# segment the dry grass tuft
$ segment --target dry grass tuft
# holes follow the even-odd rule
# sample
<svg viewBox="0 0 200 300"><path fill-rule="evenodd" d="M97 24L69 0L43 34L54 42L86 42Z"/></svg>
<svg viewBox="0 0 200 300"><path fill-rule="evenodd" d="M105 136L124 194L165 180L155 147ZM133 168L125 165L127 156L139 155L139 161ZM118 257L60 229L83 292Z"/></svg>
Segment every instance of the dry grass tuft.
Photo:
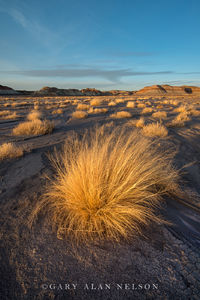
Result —
<svg viewBox="0 0 200 300"><path fill-rule="evenodd" d="M150 107L145 107L142 111L141 113L143 114L147 114L152 113L153 109Z"/></svg>
<svg viewBox="0 0 200 300"><path fill-rule="evenodd" d="M117 104L122 103L126 102L125 101L125 99L121 98L115 100Z"/></svg>
<svg viewBox="0 0 200 300"><path fill-rule="evenodd" d="M129 108L134 108L135 106L135 102L131 101L128 101L126 107Z"/></svg>
<svg viewBox="0 0 200 300"><path fill-rule="evenodd" d="M145 125L145 121L143 117L140 118L140 119L136 121L135 126L138 128L143 128Z"/></svg>
<svg viewBox="0 0 200 300"><path fill-rule="evenodd" d="M77 105L77 110L88 110L89 109L89 105L80 103Z"/></svg>
<svg viewBox="0 0 200 300"><path fill-rule="evenodd" d="M175 119L179 122L179 121L184 122L192 120L191 119L188 115L188 113L186 112L182 112L178 114Z"/></svg>
<svg viewBox="0 0 200 300"><path fill-rule="evenodd" d="M98 106L102 104L102 99L98 98L94 98L94 99L90 101L90 105L93 106Z"/></svg>
<svg viewBox="0 0 200 300"><path fill-rule="evenodd" d="M118 118L116 119L124 118L128 118L132 117L131 113L126 111L120 111L115 113L114 113L109 116L112 118Z"/></svg>
<svg viewBox="0 0 200 300"><path fill-rule="evenodd" d="M108 103L108 106L116 106L118 104L114 101L112 101Z"/></svg>
<svg viewBox="0 0 200 300"><path fill-rule="evenodd" d="M52 110L52 114L63 114L63 110L61 109L57 109L53 111Z"/></svg>
<svg viewBox="0 0 200 300"><path fill-rule="evenodd" d="M18 112L13 112L9 114L2 117L4 119L15 119L19 117L20 116L16 113Z"/></svg>
<svg viewBox="0 0 200 300"><path fill-rule="evenodd" d="M36 119L36 120L24 122L25 123L20 123L18 126L13 129L13 134L16 135L38 135L43 134L41 135L47 134L52 132L54 127L54 123L50 121L46 120L42 121L38 119Z"/></svg>
<svg viewBox="0 0 200 300"><path fill-rule="evenodd" d="M158 112L154 112L152 115L153 118L160 119L166 119L167 117L167 113L164 111L157 111Z"/></svg>
<svg viewBox="0 0 200 300"><path fill-rule="evenodd" d="M183 113L181 112L186 113L188 110L186 105L183 105L179 106L180 107L174 109L174 112L178 112Z"/></svg>
<svg viewBox="0 0 200 300"><path fill-rule="evenodd" d="M163 125L157 122L158 123L152 123L144 126L142 131L143 135L150 137L166 137L168 135L168 131L166 127Z"/></svg>
<svg viewBox="0 0 200 300"><path fill-rule="evenodd" d="M155 212L155 208L160 204L163 195L168 194L173 195L177 195L179 191L177 182L179 177L177 172L172 165L172 155L161 149L153 141L142 136L135 132L127 134L125 130L114 129L109 131L105 126L101 128L87 132L81 139L74 133L68 137L61 153L56 153L51 159L56 171L54 178L49 179L46 192L35 208L29 221L32 224L39 212L48 213L49 219L59 238L71 237L73 241L80 242L85 242L98 238L101 240L105 238L119 241L122 237L127 239L142 232L141 225L147 225L153 222L163 222Z"/></svg>
<svg viewBox="0 0 200 300"><path fill-rule="evenodd" d="M5 111L0 111L0 117L3 116L9 115L10 113L10 111L8 110L3 110Z"/></svg>
<svg viewBox="0 0 200 300"><path fill-rule="evenodd" d="M106 108L95 108L91 107L88 111L88 113L93 114L107 113L108 111L108 109Z"/></svg>
<svg viewBox="0 0 200 300"><path fill-rule="evenodd" d="M88 114L87 112L83 111L78 111L78 110L72 113L72 118L79 119L87 118Z"/></svg>
<svg viewBox="0 0 200 300"><path fill-rule="evenodd" d="M139 108L145 108L147 106L143 103L138 103L137 106Z"/></svg>
<svg viewBox="0 0 200 300"><path fill-rule="evenodd" d="M40 111L34 110L30 112L27 117L27 120L31 121L39 119L42 117L42 113Z"/></svg>
<svg viewBox="0 0 200 300"><path fill-rule="evenodd" d="M5 143L1 145L0 146L0 160L12 158L19 157L23 155L23 151L22 147L17 146L13 143Z"/></svg>
<svg viewBox="0 0 200 300"><path fill-rule="evenodd" d="M195 116L200 116L200 110L195 109L191 109L193 110L190 110L190 115L194 116L197 117Z"/></svg>

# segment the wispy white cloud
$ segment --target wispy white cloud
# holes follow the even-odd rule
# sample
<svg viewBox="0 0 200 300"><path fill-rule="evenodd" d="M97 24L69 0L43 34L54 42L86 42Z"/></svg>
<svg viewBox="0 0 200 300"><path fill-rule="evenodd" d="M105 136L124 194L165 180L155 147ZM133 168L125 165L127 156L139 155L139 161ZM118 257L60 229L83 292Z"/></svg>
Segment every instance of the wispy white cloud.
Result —
<svg viewBox="0 0 200 300"><path fill-rule="evenodd" d="M58 33L51 30L46 26L45 27L42 23L37 20L37 17L30 17L30 15L32 15L25 12L24 11L20 5L20 1L17 6L16 3L11 7L5 4L7 2L4 2L0 1L0 11L1 13L5 13L8 15L19 25L26 31L36 40L42 45L46 47L50 47L52 45L58 45L61 41L61 37Z"/></svg>

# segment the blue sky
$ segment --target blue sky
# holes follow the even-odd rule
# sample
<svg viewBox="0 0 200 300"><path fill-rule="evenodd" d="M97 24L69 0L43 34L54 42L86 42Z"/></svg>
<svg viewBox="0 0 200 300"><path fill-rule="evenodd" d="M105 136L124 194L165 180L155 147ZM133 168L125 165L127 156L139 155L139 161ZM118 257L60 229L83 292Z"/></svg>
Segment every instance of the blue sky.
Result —
<svg viewBox="0 0 200 300"><path fill-rule="evenodd" d="M185 85L195 85L200 86L200 0L194 0L103 0L0 0L0 84L7 85L17 89L28 89L32 90L39 89L45 86L54 86L62 88L81 88L92 87L105 90L113 89L136 90L148 85L156 84Z"/></svg>

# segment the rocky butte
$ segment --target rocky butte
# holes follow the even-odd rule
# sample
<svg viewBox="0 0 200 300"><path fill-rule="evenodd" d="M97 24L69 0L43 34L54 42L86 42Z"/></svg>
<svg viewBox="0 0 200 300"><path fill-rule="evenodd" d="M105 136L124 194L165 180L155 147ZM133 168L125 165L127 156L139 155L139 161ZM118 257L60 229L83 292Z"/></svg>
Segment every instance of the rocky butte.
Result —
<svg viewBox="0 0 200 300"><path fill-rule="evenodd" d="M200 96L200 87L192 86L179 86L161 85L157 85L147 86L137 91L109 90L111 91L101 91L94 88L87 88L79 90L80 89L61 89L54 87L44 87L37 91L15 90L11 88L6 86L0 85L0 95L19 95L44 96L118 96L116 95L123 96L127 96L131 95L138 96L159 97L176 96Z"/></svg>

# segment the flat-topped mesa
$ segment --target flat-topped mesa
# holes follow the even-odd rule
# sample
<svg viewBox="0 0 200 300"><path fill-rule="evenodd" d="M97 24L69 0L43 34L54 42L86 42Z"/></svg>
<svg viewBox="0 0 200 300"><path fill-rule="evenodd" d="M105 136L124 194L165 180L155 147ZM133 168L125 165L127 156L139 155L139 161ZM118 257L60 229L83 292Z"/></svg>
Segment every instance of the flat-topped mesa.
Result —
<svg viewBox="0 0 200 300"><path fill-rule="evenodd" d="M189 95L200 96L200 87L190 86L179 86L161 85L155 85L151 86L148 86L136 92L136 95L163 96L184 96Z"/></svg>
<svg viewBox="0 0 200 300"><path fill-rule="evenodd" d="M0 95L16 95L19 93L17 91L7 86L0 85Z"/></svg>

